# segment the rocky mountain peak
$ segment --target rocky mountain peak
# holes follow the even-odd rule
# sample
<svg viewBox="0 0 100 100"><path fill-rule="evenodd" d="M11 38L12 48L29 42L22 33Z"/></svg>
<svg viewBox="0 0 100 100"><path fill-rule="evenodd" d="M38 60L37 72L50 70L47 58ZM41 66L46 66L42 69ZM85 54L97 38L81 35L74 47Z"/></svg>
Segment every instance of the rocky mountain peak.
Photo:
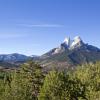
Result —
<svg viewBox="0 0 100 100"><path fill-rule="evenodd" d="M64 39L64 43L68 46L70 46L70 37Z"/></svg>
<svg viewBox="0 0 100 100"><path fill-rule="evenodd" d="M63 42L64 43L60 43L62 44L57 48L55 50L53 54L60 53L66 50L66 49L70 49L68 50L72 49L77 48L83 45L84 44L80 36L76 36L72 41L70 38L69 36L69 38L65 38Z"/></svg>
<svg viewBox="0 0 100 100"><path fill-rule="evenodd" d="M71 44L70 48L75 48L81 46L83 44L84 44L80 36L76 36L73 40L72 44Z"/></svg>

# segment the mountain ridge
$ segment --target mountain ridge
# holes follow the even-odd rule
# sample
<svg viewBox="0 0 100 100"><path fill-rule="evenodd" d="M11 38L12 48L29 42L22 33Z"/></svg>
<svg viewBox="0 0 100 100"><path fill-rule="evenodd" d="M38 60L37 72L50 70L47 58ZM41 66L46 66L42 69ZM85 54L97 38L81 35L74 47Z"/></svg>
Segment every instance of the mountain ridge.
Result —
<svg viewBox="0 0 100 100"><path fill-rule="evenodd" d="M7 64L5 65L9 64L13 64L18 65L26 62L27 60L32 59L37 62L41 64L41 66L42 66L48 70L55 69L53 68L60 69L67 69L65 68L69 69L73 67L71 66L74 66L86 63L95 62L100 60L100 49L94 46L88 44L84 42L81 38L82 37L77 36L72 40L69 38L65 38L63 42L57 47L52 49L44 54L40 56L34 56L36 55L28 56L16 53L10 54L6 55L8 54L1 54L0 57L0 61L1 65L5 63Z"/></svg>
<svg viewBox="0 0 100 100"><path fill-rule="evenodd" d="M39 60L40 64L41 64L45 67L49 69L53 69L55 67L56 69L60 69L63 68L61 69L71 68L71 66L79 65L80 64L92 62L96 62L96 61L100 60L100 49L96 47L83 42L83 40L78 36L77 36L72 40L69 38L65 38L65 39L58 47L54 48L48 52L44 54L41 56L40 56Z"/></svg>

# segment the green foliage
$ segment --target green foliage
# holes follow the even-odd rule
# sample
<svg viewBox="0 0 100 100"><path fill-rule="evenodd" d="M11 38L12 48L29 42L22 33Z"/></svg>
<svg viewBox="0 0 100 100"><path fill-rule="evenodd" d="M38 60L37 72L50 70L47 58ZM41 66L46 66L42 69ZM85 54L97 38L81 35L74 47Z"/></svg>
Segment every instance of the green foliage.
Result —
<svg viewBox="0 0 100 100"><path fill-rule="evenodd" d="M4 73L3 78L0 82L1 83L0 90L0 94L1 92L0 96L1 100L37 100L37 96L39 92L39 90L43 82L44 75L43 74L41 66L31 61L29 61L29 62L22 65L20 70L15 70L11 72L5 72L5 75Z"/></svg>
<svg viewBox="0 0 100 100"><path fill-rule="evenodd" d="M68 71L52 71L45 75L44 75L42 67L38 64L33 62L34 61L30 61L24 64L23 64L19 70L1 71L0 72L0 100L99 100L100 98L100 62L98 62L94 64L92 63L83 65L76 68L76 70L68 73Z"/></svg>
<svg viewBox="0 0 100 100"><path fill-rule="evenodd" d="M87 88L86 93L89 100L94 100L98 99L96 100L100 99L100 62L96 62L98 63L92 64L92 63L84 65L81 66L77 68L76 73L75 71L74 76L81 80L81 82L85 84L86 86L86 90Z"/></svg>
<svg viewBox="0 0 100 100"><path fill-rule="evenodd" d="M81 80L75 79L74 79L64 72L60 72L52 71L46 76L43 87L41 89L40 94L38 98L40 99L38 100L78 100L79 98L82 99L80 98L86 99L85 94L85 86L79 81Z"/></svg>
<svg viewBox="0 0 100 100"><path fill-rule="evenodd" d="M28 89L27 91L28 95L27 93L28 97L30 94L30 99L34 99L35 100L36 99L37 100L37 96L39 92L39 90L43 83L43 79L44 77L41 66L31 61L29 61L29 62L23 65L21 71L22 80L23 80L25 85L27 86L25 87L29 87L26 89Z"/></svg>

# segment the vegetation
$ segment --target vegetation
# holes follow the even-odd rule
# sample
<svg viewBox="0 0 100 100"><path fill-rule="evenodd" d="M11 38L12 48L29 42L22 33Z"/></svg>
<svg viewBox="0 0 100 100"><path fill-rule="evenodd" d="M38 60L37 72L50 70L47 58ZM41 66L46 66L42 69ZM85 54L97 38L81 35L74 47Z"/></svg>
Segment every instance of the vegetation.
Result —
<svg viewBox="0 0 100 100"><path fill-rule="evenodd" d="M85 88L84 86L79 79L76 79L72 78L64 72L59 72L53 71L51 72L46 76L43 87L41 89L39 97L39 100L78 100L79 98L83 98L83 99L87 98L85 96Z"/></svg>
<svg viewBox="0 0 100 100"><path fill-rule="evenodd" d="M50 71L49 73L45 74L43 71L42 67L38 64L31 61L27 62L28 63L23 64L19 70L5 71L0 71L0 100L99 100L100 98L100 62L93 64L92 63L83 65L76 68L77 69L73 72L59 71L61 72L55 71Z"/></svg>
<svg viewBox="0 0 100 100"><path fill-rule="evenodd" d="M12 71L8 73L9 72L5 72L5 75L3 72L1 76L5 77L3 79L2 77L0 84L1 84L0 87L1 85L0 90L0 96L1 100L37 100L37 96L39 92L39 90L42 84L43 84L43 80L44 76L42 70L41 71L41 66L31 61L29 61L29 62L22 65L20 70L18 70Z"/></svg>

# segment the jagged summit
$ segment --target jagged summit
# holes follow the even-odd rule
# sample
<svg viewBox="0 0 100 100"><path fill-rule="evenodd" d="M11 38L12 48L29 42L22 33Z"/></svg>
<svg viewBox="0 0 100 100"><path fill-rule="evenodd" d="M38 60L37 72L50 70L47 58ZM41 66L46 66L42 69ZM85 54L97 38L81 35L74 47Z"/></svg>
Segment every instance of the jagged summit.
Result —
<svg viewBox="0 0 100 100"><path fill-rule="evenodd" d="M73 43L77 44L78 43L82 41L83 40L79 37L81 36L76 36L74 39Z"/></svg>
<svg viewBox="0 0 100 100"><path fill-rule="evenodd" d="M77 37L74 37L73 41L70 47L73 48L75 48L81 46L83 44L84 44L80 36L75 36Z"/></svg>
<svg viewBox="0 0 100 100"><path fill-rule="evenodd" d="M64 43L68 46L70 46L70 37L64 39Z"/></svg>
<svg viewBox="0 0 100 100"><path fill-rule="evenodd" d="M61 43L59 47L55 48L55 49L52 54L55 54L64 52L66 50L71 50L79 47L83 45L84 44L81 38L79 37L81 36L77 36L72 40L71 41L70 37L64 39L63 43Z"/></svg>
<svg viewBox="0 0 100 100"><path fill-rule="evenodd" d="M75 38L74 36L74 40L81 41L81 37L80 36L76 36Z"/></svg>
<svg viewBox="0 0 100 100"><path fill-rule="evenodd" d="M64 45L61 45L69 48L67 49L70 49L75 48L80 46L84 43L83 42L80 36L76 36L76 38L75 36L73 40L70 39L70 36L69 38L65 38L63 43L62 44Z"/></svg>

